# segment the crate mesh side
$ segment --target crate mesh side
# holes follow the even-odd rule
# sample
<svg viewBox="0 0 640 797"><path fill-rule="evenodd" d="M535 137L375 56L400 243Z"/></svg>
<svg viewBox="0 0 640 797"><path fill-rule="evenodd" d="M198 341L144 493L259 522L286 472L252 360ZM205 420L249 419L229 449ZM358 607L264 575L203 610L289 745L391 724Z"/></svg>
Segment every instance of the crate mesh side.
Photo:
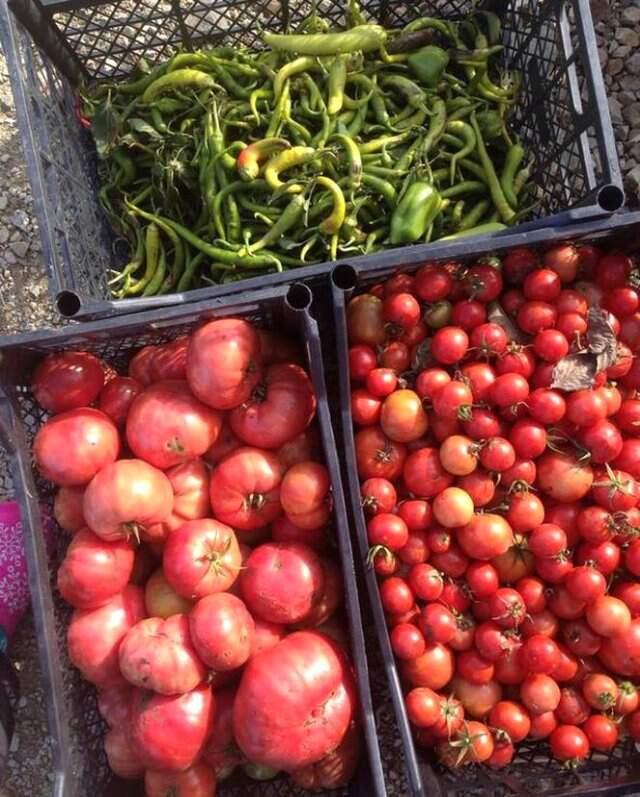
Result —
<svg viewBox="0 0 640 797"><path fill-rule="evenodd" d="M72 610L62 599L55 587L57 566L62 559L69 539L60 531L56 554L51 564L50 573L56 613L55 622L62 664L65 697L71 743L69 758L76 797L105 797L112 778L103 749L105 726L97 710L95 687L83 680L66 655L66 631ZM137 329L125 335L112 331L99 336L81 337L67 348L80 348L92 352L124 374L131 354L145 345L162 343L193 330L195 322L184 324L174 324L162 329ZM33 364L49 350L35 348L28 352L21 352L8 367L13 370L16 403L30 446L37 431L48 416L36 402L30 390L28 378ZM218 797L300 797L309 793L296 786L287 778L281 777L269 782L254 781L237 774L217 787ZM282 329L282 320L278 303L262 302L259 309L241 315L259 326ZM0 500L11 498L14 493L5 453L0 445ZM54 493L52 484L42 479L34 472L38 494L43 503L51 509ZM324 793L329 797L347 797L354 792L346 788Z"/></svg>
<svg viewBox="0 0 640 797"><path fill-rule="evenodd" d="M33 157L42 180L43 196L34 189L34 201L40 224L45 216L49 239L44 241L43 254L48 272L57 271L58 281L84 295L100 297L108 295L107 282L111 258L111 231L98 200L98 183L95 164L95 151L89 135L80 128L75 116L73 98L67 82L21 26L16 24L16 66L25 94L30 132L33 138Z"/></svg>

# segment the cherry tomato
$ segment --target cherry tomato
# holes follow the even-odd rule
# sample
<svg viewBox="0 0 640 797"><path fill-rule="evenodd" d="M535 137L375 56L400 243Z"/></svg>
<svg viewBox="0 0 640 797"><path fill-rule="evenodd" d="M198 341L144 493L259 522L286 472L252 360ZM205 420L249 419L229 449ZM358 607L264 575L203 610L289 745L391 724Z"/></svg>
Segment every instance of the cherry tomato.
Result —
<svg viewBox="0 0 640 797"><path fill-rule="evenodd" d="M453 287L453 279L451 275L443 266L427 264L420 269L415 276L413 286L413 292L422 300L430 303L446 299L449 295Z"/></svg>
<svg viewBox="0 0 640 797"><path fill-rule="evenodd" d="M567 546L567 538L565 532L560 527L550 523L544 523L533 530L528 538L529 548L536 557L546 558L555 556L565 550Z"/></svg>
<svg viewBox="0 0 640 797"><path fill-rule="evenodd" d="M403 614L410 611L414 605L414 597L411 589L405 580L396 576L392 576L382 582L379 587L380 597L385 612L396 615Z"/></svg>
<svg viewBox="0 0 640 797"><path fill-rule="evenodd" d="M631 615L626 604L617 598L607 595L598 598L592 603L587 606L585 614L589 626L599 635L605 637L613 637L623 634L631 625Z"/></svg>
<svg viewBox="0 0 640 797"><path fill-rule="evenodd" d="M421 399L432 399L435 392L445 385L451 382L451 378L447 371L437 368L427 368L419 373L416 379L415 389Z"/></svg>
<svg viewBox="0 0 640 797"><path fill-rule="evenodd" d="M602 397L596 391L588 389L584 389L575 391L569 394L566 400L566 416L569 421L579 427L590 427L598 421L606 418L607 410L606 403Z"/></svg>
<svg viewBox="0 0 640 797"><path fill-rule="evenodd" d="M583 760L588 756L590 748L588 739L585 733L578 727L574 725L560 725L550 734L550 743L553 756L561 761L572 761L579 762Z"/></svg>
<svg viewBox="0 0 640 797"><path fill-rule="evenodd" d="M480 302L472 299L467 299L456 302L453 306L451 316L451 320L452 324L461 328L468 332L485 322L487 318L486 306Z"/></svg>
<svg viewBox="0 0 640 797"><path fill-rule="evenodd" d="M559 704L555 711L556 717L559 723L568 724L575 724L582 725L587 719L591 712L590 707L579 690L570 686L566 686L561 689L561 696Z"/></svg>
<svg viewBox="0 0 640 797"><path fill-rule="evenodd" d="M534 614L545 610L547 599L545 593L546 588L543 582L538 578L526 576L518 581L515 586L516 589L520 594L525 604L527 612Z"/></svg>
<svg viewBox="0 0 640 797"><path fill-rule="evenodd" d="M520 696L522 701L532 714L540 714L549 711L555 711L560 701L561 694L559 686L550 676L543 673L536 673L527 676L521 685L520 692Z"/></svg>
<svg viewBox="0 0 640 797"><path fill-rule="evenodd" d="M544 329L535 336L533 343L534 351L542 360L552 363L556 363L567 355L569 351L569 342L562 332L556 329Z"/></svg>
<svg viewBox="0 0 640 797"><path fill-rule="evenodd" d="M534 634L526 639L520 651L520 657L523 668L529 673L543 673L548 674L552 673L559 661L560 656L558 648L554 640L548 636L541 634Z"/></svg>
<svg viewBox="0 0 640 797"><path fill-rule="evenodd" d="M460 417L464 420L469 414L470 409L473 402L473 395L471 389L463 382L457 380L453 380L435 392L432 398L433 409L436 414L444 418L452 419Z"/></svg>
<svg viewBox="0 0 640 797"><path fill-rule="evenodd" d="M557 318L557 312L554 306L546 302L538 301L526 301L519 309L517 315L517 322L520 328L528 334L534 335L543 330L554 326Z"/></svg>
<svg viewBox="0 0 640 797"><path fill-rule="evenodd" d="M484 562L472 562L466 570L465 577L467 583L475 599L481 599L488 598L496 592L500 585L498 573L495 568L490 563Z"/></svg>
<svg viewBox="0 0 640 797"><path fill-rule="evenodd" d="M454 637L457 631L457 627L455 618L452 612L443 605L436 603L429 603L422 610L418 622L419 627L426 640L430 642L438 642L446 644Z"/></svg>
<svg viewBox="0 0 640 797"><path fill-rule="evenodd" d="M617 743L619 738L618 726L614 720L602 714L594 714L588 718L582 727L591 748L600 752L607 752L613 749Z"/></svg>
<svg viewBox="0 0 640 797"><path fill-rule="evenodd" d="M508 337L504 328L499 324L492 322L485 322L475 327L471 333L470 340L471 347L479 352L483 356L488 357L501 355L507 350L508 342Z"/></svg>
<svg viewBox="0 0 640 797"><path fill-rule="evenodd" d="M586 334L588 327L586 318L581 314L574 312L565 312L558 315L555 325L555 329L561 333L568 340L570 344L575 342Z"/></svg>
<svg viewBox="0 0 640 797"><path fill-rule="evenodd" d="M437 330L433 336L431 343L431 355L441 364L452 365L460 361L465 355L469 347L469 338L464 330L460 327L446 326Z"/></svg>
<svg viewBox="0 0 640 797"><path fill-rule="evenodd" d="M527 399L527 404L530 414L535 420L544 425L554 424L560 421L564 416L566 412L566 402L562 395L557 391L541 388L531 392Z"/></svg>
<svg viewBox="0 0 640 797"><path fill-rule="evenodd" d="M358 388L352 391L351 398L351 411L353 422L359 426L370 426L375 425L379 422L382 408L382 402L380 398L373 395L366 388Z"/></svg>
<svg viewBox="0 0 640 797"><path fill-rule="evenodd" d="M542 525L544 520L544 506L539 498L533 493L526 491L518 491L509 496L508 501L508 508L505 517L508 522L516 533L525 533L533 530Z"/></svg>
<svg viewBox="0 0 640 797"><path fill-rule="evenodd" d="M469 682L476 685L487 684L493 679L494 671L494 667L492 663L482 658L476 650L471 649L460 653L457 657L456 664L456 671L460 677Z"/></svg>
<svg viewBox="0 0 640 797"><path fill-rule="evenodd" d="M384 299L383 308L383 317L385 321L395 326L399 326L404 330L408 330L420 320L421 312L420 304L411 293L403 292L398 292L390 295Z"/></svg>
<svg viewBox="0 0 640 797"><path fill-rule="evenodd" d="M373 348L363 344L350 346L349 353L349 366L351 379L355 381L364 381L370 371L377 367L377 359L376 354Z"/></svg>
<svg viewBox="0 0 640 797"><path fill-rule="evenodd" d="M605 577L600 571L593 567L585 566L576 566L566 577L564 583L570 594L575 598L588 604L603 596L607 589L607 583Z"/></svg>
<svg viewBox="0 0 640 797"><path fill-rule="evenodd" d="M399 516L389 513L379 513L369 520L367 527L368 539L371 546L376 546L381 545L395 553L405 546L408 540L409 532L407 525Z"/></svg>
<svg viewBox="0 0 640 797"><path fill-rule="evenodd" d="M441 697L431 689L423 687L417 687L408 692L405 698L405 704L408 718L412 724L419 728L428 728L434 726L440 718L441 712Z"/></svg>
<svg viewBox="0 0 640 797"><path fill-rule="evenodd" d="M368 372L365 382L367 389L371 395L379 398L383 398L391 394L397 388L398 379L395 371L389 368L375 368Z"/></svg>
<svg viewBox="0 0 640 797"><path fill-rule="evenodd" d="M514 589L506 587L502 587L495 592L490 599L489 603L492 615L492 619L502 628L515 628L522 623L526 615L526 607L521 595Z"/></svg>
<svg viewBox="0 0 640 797"><path fill-rule="evenodd" d="M407 581L411 590L417 599L427 601L434 601L439 599L442 594L444 586L443 578L441 574L436 568L426 562L412 566L407 577Z"/></svg>
<svg viewBox="0 0 640 797"><path fill-rule="evenodd" d="M410 531L426 531L430 526L432 519L432 512L430 504L426 500L420 499L410 499L401 502L398 506L397 513L405 522Z"/></svg>
<svg viewBox="0 0 640 797"><path fill-rule="evenodd" d="M491 265L479 263L468 269L463 282L463 286L466 292L469 297L483 303L489 303L498 297L502 290L503 284L502 276L498 270Z"/></svg>
<svg viewBox="0 0 640 797"><path fill-rule="evenodd" d="M413 623L400 623L393 628L390 634L390 638L391 646L396 657L404 660L417 658L425 652L426 646L425 640L420 630Z"/></svg>
<svg viewBox="0 0 640 797"><path fill-rule="evenodd" d="M512 467L516 459L516 455L513 447L507 439L500 437L493 437L481 448L479 456L480 463L488 470L499 473Z"/></svg>
<svg viewBox="0 0 640 797"><path fill-rule="evenodd" d="M372 478L366 480L362 483L360 488L361 496L361 504L366 514L373 515L392 512L397 502L397 493L395 488L389 480L380 478Z"/></svg>

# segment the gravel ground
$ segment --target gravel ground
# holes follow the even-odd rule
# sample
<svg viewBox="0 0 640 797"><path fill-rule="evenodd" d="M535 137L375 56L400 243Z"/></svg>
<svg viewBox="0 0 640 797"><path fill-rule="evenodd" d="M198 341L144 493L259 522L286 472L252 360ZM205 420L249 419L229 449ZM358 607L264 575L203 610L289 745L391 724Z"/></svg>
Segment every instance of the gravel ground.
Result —
<svg viewBox="0 0 640 797"><path fill-rule="evenodd" d="M40 261L41 250L32 212L32 200L24 169L5 62L0 55L0 172L4 178L0 184L0 333L56 324L56 316L49 305L45 278ZM598 39L600 56L610 97L609 104L615 129L628 198L631 204L640 204L640 0L627 0L611 3L606 0L591 0ZM52 788L45 708L31 618L26 618L13 641L12 656L19 667L22 693L18 709L17 724L5 784L0 786L0 797L46 797ZM406 790L397 784L398 773L394 773L395 794L401 794Z"/></svg>

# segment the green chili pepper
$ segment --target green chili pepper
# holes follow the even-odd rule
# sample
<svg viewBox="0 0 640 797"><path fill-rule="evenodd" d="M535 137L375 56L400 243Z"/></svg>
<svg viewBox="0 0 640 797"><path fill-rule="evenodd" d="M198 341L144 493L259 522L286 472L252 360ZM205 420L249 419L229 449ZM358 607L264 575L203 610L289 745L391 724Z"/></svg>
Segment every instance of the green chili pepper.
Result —
<svg viewBox="0 0 640 797"><path fill-rule="evenodd" d="M277 103L274 111L271 115L270 121L265 136L267 138L272 138L276 136L281 128L283 122L285 110L287 105L290 100L290 94L289 83L286 82Z"/></svg>
<svg viewBox="0 0 640 797"><path fill-rule="evenodd" d="M159 242L159 253L157 265L152 278L145 287L142 294L145 297L155 295L163 291L166 274L166 255L164 247L161 240Z"/></svg>
<svg viewBox="0 0 640 797"><path fill-rule="evenodd" d="M395 187L388 181L371 174L363 173L362 181L365 186L372 189L378 193L381 194L387 205L391 210L395 206L397 193Z"/></svg>
<svg viewBox="0 0 640 797"><path fill-rule="evenodd" d="M429 45L409 55L408 60L409 67L417 79L426 86L430 88L435 88L441 80L449 62L449 56L446 50L434 45Z"/></svg>
<svg viewBox="0 0 640 797"><path fill-rule="evenodd" d="M143 103L150 103L160 94L166 91L177 90L187 87L191 87L199 89L208 88L213 88L216 84L212 77L208 73L193 69L179 69L157 78L147 86L142 96Z"/></svg>
<svg viewBox="0 0 640 797"><path fill-rule="evenodd" d="M287 81L293 76L302 72L307 72L313 69L322 68L320 63L314 57L306 56L302 56L284 65L277 73L273 82L273 93L277 102Z"/></svg>
<svg viewBox="0 0 640 797"><path fill-rule="evenodd" d="M406 131L396 135L389 135L368 141L358 146L362 155L366 154L378 152L385 148L391 148L405 142L409 137L411 131Z"/></svg>
<svg viewBox="0 0 640 797"><path fill-rule="evenodd" d="M426 102L426 94L415 82L402 75L389 75L382 78L382 85L393 89L401 93L406 99L409 105L415 109L424 107Z"/></svg>
<svg viewBox="0 0 640 797"><path fill-rule="evenodd" d="M152 223L147 226L145 237L145 251L146 263L145 272L141 279L131 285L126 293L133 295L142 292L152 279L158 266L160 247L160 231L158 225Z"/></svg>
<svg viewBox="0 0 640 797"><path fill-rule="evenodd" d="M441 209L442 201L438 191L428 182L419 181L412 184L401 198L391 217L391 225L390 240L393 245L416 242L423 238Z"/></svg>
<svg viewBox="0 0 640 797"><path fill-rule="evenodd" d="M280 153L271 158L267 163L264 170L264 177L269 187L274 191L285 186L284 182L280 179L279 175L283 172L295 167L302 165L316 158L319 154L317 150L311 147L298 146Z"/></svg>
<svg viewBox="0 0 640 797"><path fill-rule="evenodd" d="M316 177L316 183L327 189L330 193L333 200L333 208L331 214L324 219L319 226L322 233L329 235L333 235L339 231L345 219L346 213L346 203L344 195L338 184L332 180L324 176Z"/></svg>
<svg viewBox="0 0 640 797"><path fill-rule="evenodd" d="M454 183L457 162L461 159L466 157L476 149L476 137L473 127L466 123L460 120L446 122L445 129L457 135L465 144L451 157L450 174L450 181Z"/></svg>
<svg viewBox="0 0 640 797"><path fill-rule="evenodd" d="M365 96L355 99L345 93L343 100L344 107L351 110L356 109L368 104L373 96L376 88L372 80L364 74L358 73L351 73L347 75L347 85L351 83L363 87L366 92Z"/></svg>
<svg viewBox="0 0 640 797"><path fill-rule="evenodd" d="M426 160L431 149L435 145L442 135L445 129L446 123L446 106L444 101L437 97L432 104L432 114L430 118L429 128L423 142L422 151L423 156Z"/></svg>
<svg viewBox="0 0 640 797"><path fill-rule="evenodd" d="M361 154L358 145L349 135L340 133L333 134L330 140L334 140L341 144L346 154L349 166L350 186L351 190L355 190L361 185L362 179L363 167Z"/></svg>
<svg viewBox="0 0 640 797"><path fill-rule="evenodd" d="M459 231L476 227L488 210L490 206L489 200L480 200L464 215L459 225Z"/></svg>
<svg viewBox="0 0 640 797"><path fill-rule="evenodd" d="M261 99L269 100L273 98L273 93L270 89L264 88L259 88L252 91L250 95L249 102L250 107L257 124L261 124L261 120L257 105Z"/></svg>
<svg viewBox="0 0 640 797"><path fill-rule="evenodd" d="M481 191L486 191L486 184L481 181L463 181L441 191L440 192L442 199L448 199L453 198L463 194L471 193Z"/></svg>
<svg viewBox="0 0 640 797"><path fill-rule="evenodd" d="M345 32L307 35L266 33L263 37L266 44L275 50L316 56L333 55L360 51L367 52L378 50L385 43L387 36L385 29L377 25L368 24L357 26Z"/></svg>
<svg viewBox="0 0 640 797"><path fill-rule="evenodd" d="M500 183L505 197L514 211L518 209L518 200L514 188L514 182L516 174L525 155L524 147L517 143L511 146L507 153L500 178Z"/></svg>
<svg viewBox="0 0 640 797"><path fill-rule="evenodd" d="M259 240L248 246L246 250L248 254L252 254L273 244L278 243L281 237L301 220L303 216L306 203L305 195L301 194L292 198L275 223Z"/></svg>
<svg viewBox="0 0 640 797"><path fill-rule="evenodd" d="M289 142L281 138L265 138L251 144L244 149L239 154L236 162L236 166L239 174L242 179L248 181L255 179L258 175L260 170L260 162L270 157L277 152L291 148Z"/></svg>
<svg viewBox="0 0 640 797"><path fill-rule="evenodd" d="M513 221L515 213L506 199L492 161L488 154L474 113L471 116L471 123L476 135L477 143L477 149L480 162L485 172L490 192L495 206L504 222L508 223Z"/></svg>
<svg viewBox="0 0 640 797"><path fill-rule="evenodd" d="M345 12L347 23L350 28L366 25L367 21L362 13L360 6L357 0L349 0Z"/></svg>
<svg viewBox="0 0 640 797"><path fill-rule="evenodd" d="M493 222L489 223L483 224L440 238L441 241L447 241L474 235L483 235L491 233L498 232L508 229L506 225L498 222Z"/></svg>
<svg viewBox="0 0 640 797"><path fill-rule="evenodd" d="M426 29L432 29L436 30L440 33L453 41L457 40L455 30L451 24L442 20L428 17L424 17L415 20L408 24L403 29L403 33L410 33Z"/></svg>
<svg viewBox="0 0 640 797"><path fill-rule="evenodd" d="M338 55L333 60L330 67L328 83L328 93L327 110L330 116L335 116L341 111L344 101L344 94L347 77L347 57L344 55Z"/></svg>

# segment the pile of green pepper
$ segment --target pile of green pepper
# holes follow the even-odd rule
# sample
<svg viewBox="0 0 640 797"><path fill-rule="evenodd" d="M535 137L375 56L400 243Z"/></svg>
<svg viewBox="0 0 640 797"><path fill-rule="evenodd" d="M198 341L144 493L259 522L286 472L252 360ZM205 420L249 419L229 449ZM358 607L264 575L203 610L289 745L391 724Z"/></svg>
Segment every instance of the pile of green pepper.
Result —
<svg viewBox="0 0 640 797"><path fill-rule="evenodd" d="M461 23L423 17L394 32L365 21L356 0L348 0L346 29L335 32L314 12L295 34L264 34L266 49L258 53L222 45L198 52L181 52L153 68L142 62L127 82L102 82L82 95L81 118L91 129L100 159L102 204L130 252L130 260L109 282L116 297L169 293L394 246L428 241L511 225L528 212L530 166L524 165L525 153L508 128L508 116L518 97L519 76L499 69L501 26L496 15L479 11Z"/></svg>

